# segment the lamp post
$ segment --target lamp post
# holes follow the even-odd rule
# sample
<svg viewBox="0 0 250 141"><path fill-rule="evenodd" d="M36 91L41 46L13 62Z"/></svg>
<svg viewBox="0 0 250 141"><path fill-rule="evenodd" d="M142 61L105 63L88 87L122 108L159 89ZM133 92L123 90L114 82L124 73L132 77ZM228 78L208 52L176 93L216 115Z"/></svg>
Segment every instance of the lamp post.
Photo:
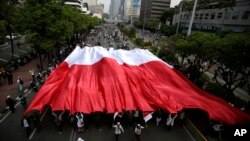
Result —
<svg viewBox="0 0 250 141"><path fill-rule="evenodd" d="M143 32L144 34L146 20L146 10L147 0L145 0L144 9L144 17L143 28Z"/></svg>
<svg viewBox="0 0 250 141"><path fill-rule="evenodd" d="M182 11L184 0L182 0L180 6L179 13L177 26L176 33L176 35L179 31L180 22L181 18L180 20Z"/></svg>
<svg viewBox="0 0 250 141"><path fill-rule="evenodd" d="M188 37L191 33L192 26L194 18L197 5L197 1L199 0L195 0L192 13L190 21L189 26L187 33L187 35Z"/></svg>

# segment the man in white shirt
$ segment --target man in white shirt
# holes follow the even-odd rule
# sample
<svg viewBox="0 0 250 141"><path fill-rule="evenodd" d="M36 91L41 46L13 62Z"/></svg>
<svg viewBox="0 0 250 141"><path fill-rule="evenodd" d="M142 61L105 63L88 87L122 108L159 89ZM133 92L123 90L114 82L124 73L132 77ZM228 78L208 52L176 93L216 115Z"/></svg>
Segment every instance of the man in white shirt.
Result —
<svg viewBox="0 0 250 141"><path fill-rule="evenodd" d="M26 130L27 138L28 138L31 132L30 126L30 122L31 123L29 118L27 116L23 116L23 118L21 120L21 126L25 128Z"/></svg>
<svg viewBox="0 0 250 141"><path fill-rule="evenodd" d="M119 141L119 135L123 133L124 131L124 130L121 124L119 123L121 122L117 122L117 124L112 126L115 128L115 133L116 141Z"/></svg>
<svg viewBox="0 0 250 141"><path fill-rule="evenodd" d="M141 131L144 127L139 124L136 125L138 126L136 126L134 131L135 133L135 137L136 141L141 141L140 136L142 131Z"/></svg>

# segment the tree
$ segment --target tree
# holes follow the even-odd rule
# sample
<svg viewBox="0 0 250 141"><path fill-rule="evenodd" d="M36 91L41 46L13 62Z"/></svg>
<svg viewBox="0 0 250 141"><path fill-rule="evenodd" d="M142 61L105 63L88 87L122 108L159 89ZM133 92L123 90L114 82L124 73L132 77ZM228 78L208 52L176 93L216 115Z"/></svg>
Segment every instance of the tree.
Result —
<svg viewBox="0 0 250 141"><path fill-rule="evenodd" d="M110 17L108 13L103 13L103 18L105 19L109 19Z"/></svg>
<svg viewBox="0 0 250 141"><path fill-rule="evenodd" d="M42 60L41 59L41 54L44 53L50 53L54 47L60 46L65 43L67 39L71 37L73 32L73 24L66 19L65 16L66 15L64 10L63 7L62 3L55 2L52 0L42 1L44 0L29 0L24 3L24 4L20 6L20 11L18 16L19 22L19 29L22 29L27 35L28 42L30 42L35 48L38 52L40 57L40 63L43 70Z"/></svg>
<svg viewBox="0 0 250 141"><path fill-rule="evenodd" d="M233 101L234 99L233 91L237 88L246 85L249 77L250 72L249 67L250 67L250 63L245 60L250 60L250 40L249 42L250 34L248 33L244 33L239 34L233 33L234 34L229 34L227 35L223 38L214 41L216 45L215 47L216 51L214 55L216 63L215 74L214 78L217 83L223 87L229 92L226 96L226 97L229 101ZM225 83L221 84L218 80L219 77L223 79Z"/></svg>
<svg viewBox="0 0 250 141"><path fill-rule="evenodd" d="M215 51L210 47L211 43L210 42L214 40L217 40L218 37L213 34L207 33L206 33L199 32L191 34L186 40L183 40L177 41L176 46L176 50L181 57L182 59L181 63L182 67L186 67L186 72L190 75L190 79L194 82L199 85L200 83L200 79L202 74L207 71L212 67L213 63L213 57L215 57L211 54ZM184 66L184 58L187 62L186 66Z"/></svg>
<svg viewBox="0 0 250 141"><path fill-rule="evenodd" d="M170 25L172 25L173 17L175 13L176 9L175 8L171 8L163 12L163 14L161 16L160 21L165 24L165 22L166 24L168 20L170 23Z"/></svg>
<svg viewBox="0 0 250 141"><path fill-rule="evenodd" d="M0 23L10 38L11 48L11 54L12 54L11 58L13 61L14 49L14 45L12 35L15 30L15 20L16 8L13 2L14 1L8 0L0 0L0 10L1 8L0 13Z"/></svg>

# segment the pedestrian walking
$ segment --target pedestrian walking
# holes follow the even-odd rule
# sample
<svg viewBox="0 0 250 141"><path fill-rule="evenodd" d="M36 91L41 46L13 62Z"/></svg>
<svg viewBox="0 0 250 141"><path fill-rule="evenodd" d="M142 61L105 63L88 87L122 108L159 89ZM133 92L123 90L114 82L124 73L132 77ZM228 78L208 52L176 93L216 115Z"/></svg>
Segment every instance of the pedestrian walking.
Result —
<svg viewBox="0 0 250 141"><path fill-rule="evenodd" d="M33 82L35 79L35 75L34 70L30 69L29 72L31 74Z"/></svg>
<svg viewBox="0 0 250 141"><path fill-rule="evenodd" d="M84 115L80 112L79 111L76 115L77 123L77 131L79 132L83 131L84 125Z"/></svg>
<svg viewBox="0 0 250 141"><path fill-rule="evenodd" d="M62 134L62 123L63 119L62 115L63 115L65 111L61 112L60 114L60 112L54 113L56 112L52 112L52 114L55 118L55 122L59 132L59 134Z"/></svg>
<svg viewBox="0 0 250 141"><path fill-rule="evenodd" d="M11 95L8 95L6 100L6 104L9 108L12 113L15 113L15 101L9 96Z"/></svg>
<svg viewBox="0 0 250 141"><path fill-rule="evenodd" d="M24 109L27 107L26 97L22 96L24 95L19 95L19 99L21 104Z"/></svg>
<svg viewBox="0 0 250 141"><path fill-rule="evenodd" d="M119 121L118 123L117 121L117 124L112 126L115 128L115 137L116 141L119 141L119 137L124 131L123 127L122 126Z"/></svg>
<svg viewBox="0 0 250 141"><path fill-rule="evenodd" d="M18 76L17 83L19 87L19 89L22 93L23 89L24 82L20 76Z"/></svg>
<svg viewBox="0 0 250 141"><path fill-rule="evenodd" d="M27 138L28 138L31 132L31 128L30 127L31 123L29 118L28 117L24 115L22 119L21 120L21 127L25 128L26 130Z"/></svg>
<svg viewBox="0 0 250 141"><path fill-rule="evenodd" d="M172 114L169 114L169 118L168 116L166 124L167 125L169 132L171 130L174 124L175 119L177 116L177 114L175 114L172 118Z"/></svg>
<svg viewBox="0 0 250 141"><path fill-rule="evenodd" d="M179 115L179 123L182 127L184 123L185 112L183 111L181 111Z"/></svg>
<svg viewBox="0 0 250 141"><path fill-rule="evenodd" d="M141 135L142 130L144 127L139 124L137 124L136 128L135 126L134 134L135 132L135 137L136 141L141 141L140 135Z"/></svg>
<svg viewBox="0 0 250 141"><path fill-rule="evenodd" d="M138 124L140 119L139 118L139 114L140 114L138 109L137 108L134 112L134 113L133 117L134 115L133 119L135 124Z"/></svg>
<svg viewBox="0 0 250 141"><path fill-rule="evenodd" d="M13 76L11 72L9 70L7 73L8 84L11 85L13 84Z"/></svg>
<svg viewBox="0 0 250 141"><path fill-rule="evenodd" d="M161 109L159 109L156 113L155 111L156 122L156 126L158 126L162 119L162 117L163 113Z"/></svg>
<svg viewBox="0 0 250 141"><path fill-rule="evenodd" d="M40 127L40 116L39 112L34 112L31 116L31 120L34 126L34 128L36 128L39 133Z"/></svg>

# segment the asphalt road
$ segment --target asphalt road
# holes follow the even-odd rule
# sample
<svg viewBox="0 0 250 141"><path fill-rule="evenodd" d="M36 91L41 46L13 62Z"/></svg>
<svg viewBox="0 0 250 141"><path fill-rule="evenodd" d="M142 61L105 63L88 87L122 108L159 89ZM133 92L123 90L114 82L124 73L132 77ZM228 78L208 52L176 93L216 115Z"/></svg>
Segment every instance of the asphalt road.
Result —
<svg viewBox="0 0 250 141"><path fill-rule="evenodd" d="M16 58L26 54L30 52L31 50L30 45L26 44L25 45L24 39L25 41L24 37L21 38L17 40L14 40L14 55L12 55ZM0 46L0 64L8 62L11 58L11 46L9 41L8 43L1 45ZM19 42L21 44L19 48L17 46L17 42Z"/></svg>
<svg viewBox="0 0 250 141"><path fill-rule="evenodd" d="M62 135L57 130L54 121L55 120L48 109L45 114L42 114L41 119L41 128L38 132L33 130L31 135L27 139L25 129L21 128L20 120L24 109L19 105L16 110L15 114L10 114L0 125L0 134L1 132L0 141L24 141L28 140L37 141L76 141L78 137L82 137L86 141L115 141L114 134L114 129L108 129L107 124L102 124L101 129L103 130L96 129L94 125L90 124L89 130L86 132L76 133L78 132L74 131L69 121L64 118ZM163 141L167 140L172 141L193 141L187 131L183 128L177 125L169 132L163 125L156 127L153 123L153 121L150 121L147 128L143 129L142 136L142 141ZM123 129L126 131L120 137L120 141L134 141L133 129L127 127L127 128ZM33 91L28 97L29 102L34 95Z"/></svg>

